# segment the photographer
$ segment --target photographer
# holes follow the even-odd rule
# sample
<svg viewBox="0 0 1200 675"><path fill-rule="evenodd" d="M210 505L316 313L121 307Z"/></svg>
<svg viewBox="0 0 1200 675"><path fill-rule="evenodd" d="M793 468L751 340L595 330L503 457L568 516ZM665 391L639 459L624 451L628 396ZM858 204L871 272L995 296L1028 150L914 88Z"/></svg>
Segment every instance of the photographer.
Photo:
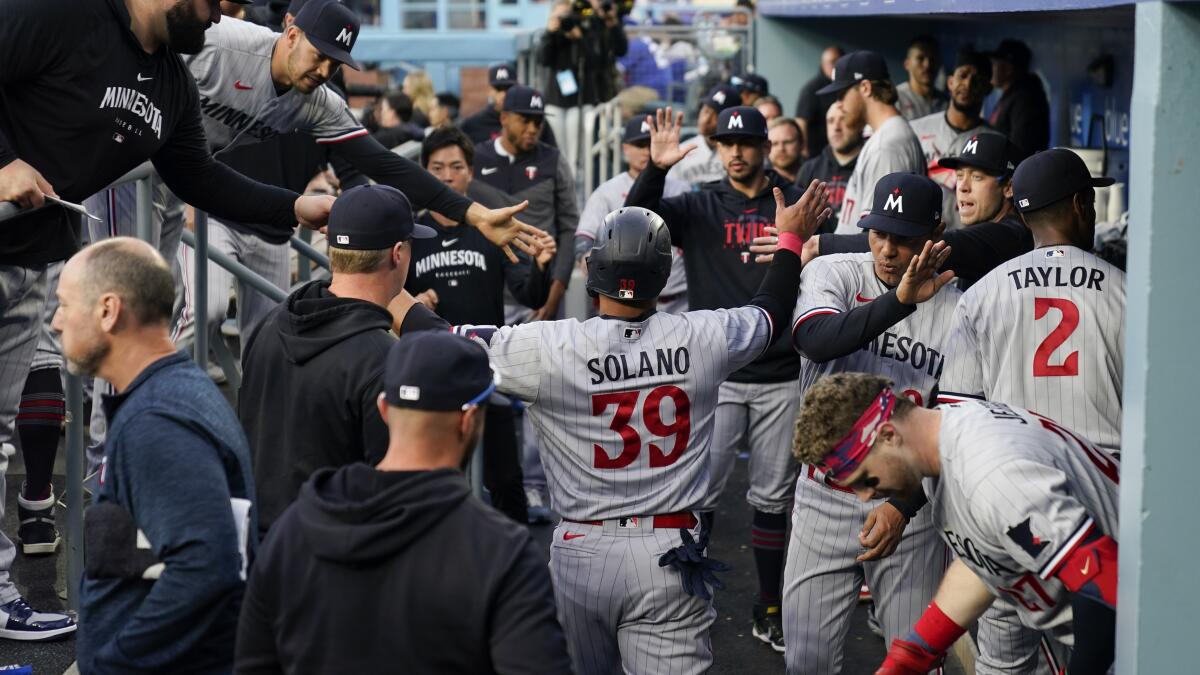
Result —
<svg viewBox="0 0 1200 675"><path fill-rule="evenodd" d="M632 3L608 0L562 0L553 7L539 50L540 63L550 71L544 88L548 118L571 166L577 167L581 118L593 106L613 98L618 92L614 73L616 57L625 55L628 49L628 41L621 22L621 15Z"/></svg>

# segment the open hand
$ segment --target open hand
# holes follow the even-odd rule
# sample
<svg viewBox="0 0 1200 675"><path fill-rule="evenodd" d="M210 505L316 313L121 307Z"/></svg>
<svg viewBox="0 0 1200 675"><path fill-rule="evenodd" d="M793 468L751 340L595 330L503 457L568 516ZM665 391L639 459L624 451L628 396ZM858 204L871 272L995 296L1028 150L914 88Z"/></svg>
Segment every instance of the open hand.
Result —
<svg viewBox="0 0 1200 675"><path fill-rule="evenodd" d="M926 241L921 253L912 259L896 290L897 299L902 303L912 305L922 303L934 297L941 288L954 279L954 272L948 271L938 274L937 270L943 265L949 256L951 249L943 240L938 242Z"/></svg>
<svg viewBox="0 0 1200 675"><path fill-rule="evenodd" d="M515 215L529 207L527 200L513 206L497 209L488 209L477 203L472 204L467 213L467 222L475 227L490 241L502 249L511 262L515 263L519 261L511 247L515 247L530 256L535 256L538 236L546 234L541 230L516 219Z"/></svg>
<svg viewBox="0 0 1200 675"><path fill-rule="evenodd" d="M675 113L671 107L657 109L653 117L646 116L651 128L651 143L650 147L651 159L659 168L666 170L677 163L693 150L695 146L684 149L680 149L680 137L683 113Z"/></svg>
<svg viewBox="0 0 1200 675"><path fill-rule="evenodd" d="M813 180L798 200L790 206L785 205L782 189L777 188L773 189L776 204L775 225L779 232L791 232L806 240L813 235L822 224L826 222L831 213L827 183Z"/></svg>
<svg viewBox="0 0 1200 675"><path fill-rule="evenodd" d="M539 270L544 270L549 263L554 259L557 251L557 245L555 238L544 232L540 232L536 237L535 245L538 250L534 258Z"/></svg>

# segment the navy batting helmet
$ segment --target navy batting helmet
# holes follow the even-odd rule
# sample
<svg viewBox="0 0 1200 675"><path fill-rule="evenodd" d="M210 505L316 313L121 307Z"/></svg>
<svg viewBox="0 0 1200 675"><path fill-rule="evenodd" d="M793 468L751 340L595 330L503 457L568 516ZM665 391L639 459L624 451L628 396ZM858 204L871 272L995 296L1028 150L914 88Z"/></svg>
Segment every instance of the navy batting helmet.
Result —
<svg viewBox="0 0 1200 675"><path fill-rule="evenodd" d="M648 300L657 298L666 284L671 269L672 257L670 235L665 222L659 215L647 209L636 207L624 207L609 213L601 224L595 244L587 261L588 275L586 288L591 295L602 295L619 300Z"/></svg>

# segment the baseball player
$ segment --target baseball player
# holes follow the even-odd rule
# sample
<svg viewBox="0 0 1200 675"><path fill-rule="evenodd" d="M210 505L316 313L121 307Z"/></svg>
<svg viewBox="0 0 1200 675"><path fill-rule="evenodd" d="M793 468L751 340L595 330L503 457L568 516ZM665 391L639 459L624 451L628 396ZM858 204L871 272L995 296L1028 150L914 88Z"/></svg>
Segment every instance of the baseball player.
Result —
<svg viewBox="0 0 1200 675"><path fill-rule="evenodd" d="M1035 410L1072 428L1114 457L1120 450L1125 299L1125 273L1090 252L1094 235L1093 188L1113 183L1111 178L1093 179L1078 155L1060 148L1036 154L1022 162L1013 178L1014 198L1035 240L1036 248L997 267L965 293L956 310L953 333L947 349L948 364L939 383L939 403L984 399ZM1056 672L1039 633L1021 627L1014 612L998 605L982 617L977 637L980 653L976 668L979 674Z"/></svg>
<svg viewBox="0 0 1200 675"><path fill-rule="evenodd" d="M660 212L671 229L673 241L682 247L688 276L689 306L694 309L734 308L749 302L765 271L751 259L749 248L752 239L774 225L775 207L772 190L778 187L790 202L798 197L800 190L762 167L769 145L766 121L756 108L741 106L722 111L711 139L715 141L727 175L723 180L704 184L699 190L670 198L663 198L665 172L688 153L679 143L679 122L669 109L657 111L651 139L651 161L631 189L626 203ZM739 449L748 447L750 484L746 499L754 509L750 534L759 584L757 601L752 609L752 635L782 654L784 641L781 617L782 576L786 558L787 516L798 466L787 449L790 420L794 420L799 401L799 357L786 341L775 345L759 359L734 373L721 385L714 435L712 486L704 510L715 510Z"/></svg>
<svg viewBox="0 0 1200 675"><path fill-rule="evenodd" d="M863 145L853 173L848 182L838 225L837 232L858 233L858 218L871 211L874 187L883 176L897 172L925 174L925 162L920 143L905 119L896 109L897 96L895 87L890 80L886 63L880 55L870 51L857 51L841 56L835 66L832 82L818 91L819 95L836 94L842 105L848 126L861 128L865 122L875 131Z"/></svg>
<svg viewBox="0 0 1200 675"><path fill-rule="evenodd" d="M650 146L651 126L643 116L636 116L625 124L622 140L622 149L628 170L602 184L589 196L581 213L578 227L575 234L575 252L577 260L582 260L593 246L601 224L607 214L623 205L634 182L650 161ZM687 310L686 279L682 251L674 246L671 274L659 298L658 311L677 313ZM665 183L664 196L670 197L690 191L690 185L668 177Z"/></svg>
<svg viewBox="0 0 1200 675"><path fill-rule="evenodd" d="M708 534L697 516L709 494L713 430L720 383L734 371L756 359L777 336L798 290L800 242L829 214L824 185L814 182L797 202L785 208L782 190L774 190L782 246L751 302L741 307L670 314L655 312L656 297L666 283L671 265L670 231L663 219L644 208L624 207L607 217L588 262L588 290L599 295L601 315L585 321L542 321L501 328L465 326L457 330L485 341L500 381L498 391L526 402L531 419L544 441L543 454L554 510L563 517L553 535L550 564L559 613L577 673L704 673L712 664L708 632L715 615L708 586L719 586L712 574L723 567L702 557ZM407 314L428 312L420 305L407 308ZM396 313L406 327L413 323L403 312Z"/></svg>
<svg viewBox="0 0 1200 675"><path fill-rule="evenodd" d="M875 188L874 210L858 222L869 231L872 253L823 256L804 267L792 331L792 344L801 354L800 387L805 392L824 374L863 370L888 377L905 397L921 406L930 401L940 371L954 308L961 293L951 284L953 272L937 272L950 252L941 242L941 188L924 176L900 173L884 177ZM864 580L870 588L886 639L902 636L932 598L949 558L922 500L894 499L882 504L862 504L848 491L828 481L813 463L803 467L797 485L784 583L783 616L788 671L794 673L839 673L850 618Z"/></svg>
<svg viewBox="0 0 1200 675"><path fill-rule="evenodd" d="M809 462L818 464L833 483L853 490L862 500L927 491L935 527L956 556L931 603L906 637L894 639L878 675L918 675L930 671L970 624L994 604L1014 610L1022 624L1051 636L1059 672L1105 673L1113 658L1118 567L1118 461L1073 431L1041 415L1003 403L967 401L925 410L909 402L884 377L848 372L825 378L807 392L803 411L797 423L797 448Z"/></svg>

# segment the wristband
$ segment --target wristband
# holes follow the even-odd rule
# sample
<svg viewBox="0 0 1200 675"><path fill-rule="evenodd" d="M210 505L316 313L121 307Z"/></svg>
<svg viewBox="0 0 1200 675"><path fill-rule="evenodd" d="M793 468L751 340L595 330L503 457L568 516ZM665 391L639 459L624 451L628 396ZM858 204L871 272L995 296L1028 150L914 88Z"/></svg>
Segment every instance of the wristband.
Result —
<svg viewBox="0 0 1200 675"><path fill-rule="evenodd" d="M778 249L787 250L792 252L799 257L802 253L805 240L795 233L789 232L783 232L778 235Z"/></svg>
<svg viewBox="0 0 1200 675"><path fill-rule="evenodd" d="M914 626L913 631L935 654L944 654L967 630L960 626L946 615L935 602L931 602Z"/></svg>

